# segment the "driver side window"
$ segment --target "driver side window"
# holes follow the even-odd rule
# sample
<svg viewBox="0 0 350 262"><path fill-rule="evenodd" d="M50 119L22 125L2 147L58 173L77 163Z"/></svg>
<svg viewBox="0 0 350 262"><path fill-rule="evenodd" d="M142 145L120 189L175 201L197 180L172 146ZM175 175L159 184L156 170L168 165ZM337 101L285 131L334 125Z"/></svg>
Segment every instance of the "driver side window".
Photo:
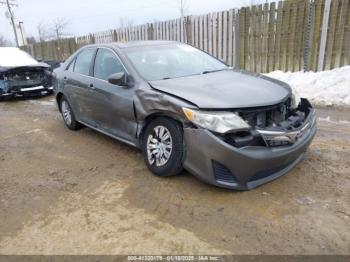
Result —
<svg viewBox="0 0 350 262"><path fill-rule="evenodd" d="M97 53L94 66L94 77L107 81L109 76L115 73L123 72L125 73L124 67L123 66L120 61L114 53L108 49L100 48Z"/></svg>

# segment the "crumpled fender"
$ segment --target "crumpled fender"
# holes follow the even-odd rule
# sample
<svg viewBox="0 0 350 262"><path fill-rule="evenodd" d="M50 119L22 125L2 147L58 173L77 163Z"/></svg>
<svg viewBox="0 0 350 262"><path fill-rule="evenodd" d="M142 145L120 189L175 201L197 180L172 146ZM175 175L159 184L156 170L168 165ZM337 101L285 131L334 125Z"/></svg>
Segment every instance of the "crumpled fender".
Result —
<svg viewBox="0 0 350 262"><path fill-rule="evenodd" d="M152 114L159 113L166 113L167 115L171 115L181 121L183 113L181 107L187 107L196 108L197 106L191 103L180 98L175 97L166 93L161 92L153 89L145 89L139 88L141 89L136 90L134 99L135 113L138 121L142 121Z"/></svg>
<svg viewBox="0 0 350 262"><path fill-rule="evenodd" d="M161 92L154 89L146 88L140 88L135 91L134 102L135 116L137 120L138 124L137 136L138 138L146 123L146 119L152 116L159 115L165 115L174 119L178 121L184 125L186 121L182 108L184 107L197 108L197 106L191 103L180 98L175 97L166 93Z"/></svg>

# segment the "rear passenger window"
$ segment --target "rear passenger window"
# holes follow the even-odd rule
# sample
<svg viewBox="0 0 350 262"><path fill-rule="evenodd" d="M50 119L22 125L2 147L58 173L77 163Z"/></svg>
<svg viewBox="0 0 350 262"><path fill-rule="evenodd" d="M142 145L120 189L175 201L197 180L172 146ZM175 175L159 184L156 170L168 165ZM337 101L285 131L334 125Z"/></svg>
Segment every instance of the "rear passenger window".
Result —
<svg viewBox="0 0 350 262"><path fill-rule="evenodd" d="M85 75L89 75L91 62L95 52L95 49L89 49L82 51L77 57L75 62L74 71L74 72Z"/></svg>
<svg viewBox="0 0 350 262"><path fill-rule="evenodd" d="M115 73L123 72L125 73L124 67L123 66L120 61L117 57L112 51L105 49L102 48L98 50L95 61L94 70L94 77L107 81L109 76Z"/></svg>

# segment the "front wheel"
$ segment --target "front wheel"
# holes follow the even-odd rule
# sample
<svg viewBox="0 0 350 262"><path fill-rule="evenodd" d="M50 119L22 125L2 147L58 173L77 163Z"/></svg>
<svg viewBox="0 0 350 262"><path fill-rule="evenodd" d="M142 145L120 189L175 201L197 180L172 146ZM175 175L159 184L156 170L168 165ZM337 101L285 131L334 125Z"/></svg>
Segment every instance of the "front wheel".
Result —
<svg viewBox="0 0 350 262"><path fill-rule="evenodd" d="M156 119L149 124L146 129L143 138L143 153L145 162L150 171L157 176L171 176L179 174L183 168L184 151L183 134L181 126L175 121L164 117Z"/></svg>

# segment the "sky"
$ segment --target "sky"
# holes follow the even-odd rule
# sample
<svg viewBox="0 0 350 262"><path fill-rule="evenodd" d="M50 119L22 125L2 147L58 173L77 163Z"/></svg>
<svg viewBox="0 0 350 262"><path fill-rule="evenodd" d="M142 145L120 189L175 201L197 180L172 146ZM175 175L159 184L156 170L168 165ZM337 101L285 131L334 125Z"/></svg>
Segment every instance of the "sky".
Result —
<svg viewBox="0 0 350 262"><path fill-rule="evenodd" d="M17 23L20 21L24 23L25 32L27 36L31 36L38 37L37 28L39 23L43 23L49 28L54 20L59 18L63 18L69 22L66 32L71 36L78 36L111 29L118 28L120 23L120 17L127 19L132 21L134 25L157 21L162 21L179 17L180 15L178 0L78 0L16 0L18 7L13 7ZM267 0L183 0L187 3L186 14L204 14L213 11L227 10L231 8L236 8L253 3L265 2ZM0 34L10 41L14 42L14 37L10 21L6 17L5 13L7 9L5 5L0 5Z"/></svg>

